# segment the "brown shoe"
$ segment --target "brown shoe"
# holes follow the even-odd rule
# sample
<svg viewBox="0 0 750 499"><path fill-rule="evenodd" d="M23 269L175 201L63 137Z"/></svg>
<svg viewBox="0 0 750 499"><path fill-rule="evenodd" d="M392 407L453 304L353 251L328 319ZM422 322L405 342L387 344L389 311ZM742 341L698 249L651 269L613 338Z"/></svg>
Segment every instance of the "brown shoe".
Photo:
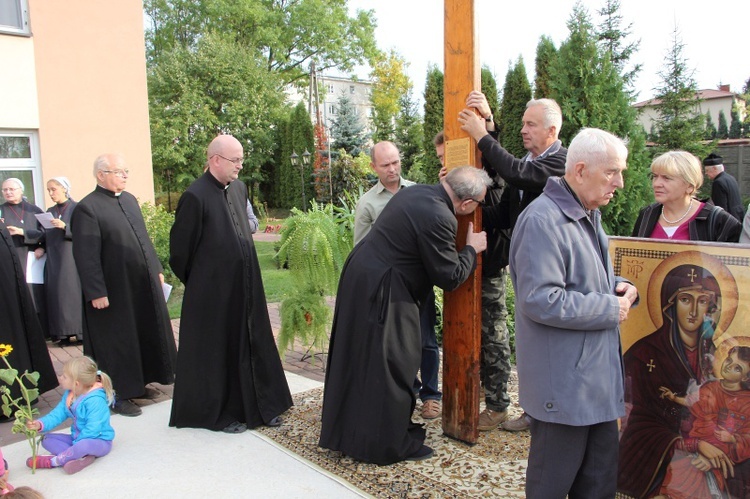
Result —
<svg viewBox="0 0 750 499"><path fill-rule="evenodd" d="M501 411L494 411L490 409L486 409L480 413L477 427L479 431L489 431L495 429L506 420L508 415L507 410Z"/></svg>
<svg viewBox="0 0 750 499"><path fill-rule="evenodd" d="M427 420L428 419L434 419L440 416L442 411L441 404L439 400L435 399L431 399L424 401L422 409L422 418Z"/></svg>
<svg viewBox="0 0 750 499"><path fill-rule="evenodd" d="M525 412L522 415L515 419L509 421L505 421L501 426L503 430L511 432L519 432L528 430L530 426L530 421L528 417Z"/></svg>

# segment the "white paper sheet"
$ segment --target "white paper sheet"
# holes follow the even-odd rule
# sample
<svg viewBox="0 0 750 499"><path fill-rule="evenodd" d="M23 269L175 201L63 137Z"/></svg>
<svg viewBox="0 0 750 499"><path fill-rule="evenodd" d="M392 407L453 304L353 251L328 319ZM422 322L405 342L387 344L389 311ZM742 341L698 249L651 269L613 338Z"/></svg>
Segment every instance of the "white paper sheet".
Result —
<svg viewBox="0 0 750 499"><path fill-rule="evenodd" d="M166 282L162 284L162 290L164 295L165 301L165 302L168 301L170 295L173 287Z"/></svg>
<svg viewBox="0 0 750 499"><path fill-rule="evenodd" d="M52 214L48 212L44 212L46 213L34 214L37 219L45 229L53 229L54 227L51 222L54 218Z"/></svg>
<svg viewBox="0 0 750 499"><path fill-rule="evenodd" d="M33 251L29 251L27 256L26 277L27 284L44 284L44 269L47 257L46 253L39 259L37 259Z"/></svg>

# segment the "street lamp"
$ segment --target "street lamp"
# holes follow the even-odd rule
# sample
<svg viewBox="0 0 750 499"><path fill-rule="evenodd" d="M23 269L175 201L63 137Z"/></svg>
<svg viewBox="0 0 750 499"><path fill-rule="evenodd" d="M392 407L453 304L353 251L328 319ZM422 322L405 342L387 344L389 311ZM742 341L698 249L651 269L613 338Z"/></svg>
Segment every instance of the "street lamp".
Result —
<svg viewBox="0 0 750 499"><path fill-rule="evenodd" d="M294 149L290 159L290 160L293 167L295 167L299 164L300 167L301 182L302 204L302 210L305 211L306 200L305 197L304 168L304 164L306 164L305 157L303 153L303 164L300 164L299 163L299 157ZM309 156L306 160L309 161Z"/></svg>

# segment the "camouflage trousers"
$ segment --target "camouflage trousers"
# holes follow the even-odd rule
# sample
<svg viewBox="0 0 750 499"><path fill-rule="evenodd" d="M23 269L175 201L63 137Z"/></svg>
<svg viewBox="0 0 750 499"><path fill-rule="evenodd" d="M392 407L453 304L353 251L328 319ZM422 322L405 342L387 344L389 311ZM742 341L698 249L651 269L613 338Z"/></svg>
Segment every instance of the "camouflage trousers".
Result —
<svg viewBox="0 0 750 499"><path fill-rule="evenodd" d="M482 313L480 379L484 388L486 407L494 411L503 411L509 406L510 400L507 391L507 387L511 369L510 359L511 355L506 319L507 315L505 277L508 271L504 268L499 276L490 278L482 277Z"/></svg>

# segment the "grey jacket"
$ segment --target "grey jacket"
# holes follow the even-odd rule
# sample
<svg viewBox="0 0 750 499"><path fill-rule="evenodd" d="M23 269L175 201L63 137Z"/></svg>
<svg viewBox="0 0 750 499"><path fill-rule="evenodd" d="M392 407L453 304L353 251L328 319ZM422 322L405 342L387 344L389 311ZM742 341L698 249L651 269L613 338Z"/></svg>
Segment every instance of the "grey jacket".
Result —
<svg viewBox="0 0 750 499"><path fill-rule="evenodd" d="M562 183L562 178L549 178L542 195L525 209L519 219L511 242L510 269L516 296L516 340L520 403L525 411L536 420L576 426L590 425L613 420L624 415L623 388L623 369L619 331L619 304L614 292L616 283L608 253L608 239L601 226L599 210L595 210L590 221L582 207Z"/></svg>

